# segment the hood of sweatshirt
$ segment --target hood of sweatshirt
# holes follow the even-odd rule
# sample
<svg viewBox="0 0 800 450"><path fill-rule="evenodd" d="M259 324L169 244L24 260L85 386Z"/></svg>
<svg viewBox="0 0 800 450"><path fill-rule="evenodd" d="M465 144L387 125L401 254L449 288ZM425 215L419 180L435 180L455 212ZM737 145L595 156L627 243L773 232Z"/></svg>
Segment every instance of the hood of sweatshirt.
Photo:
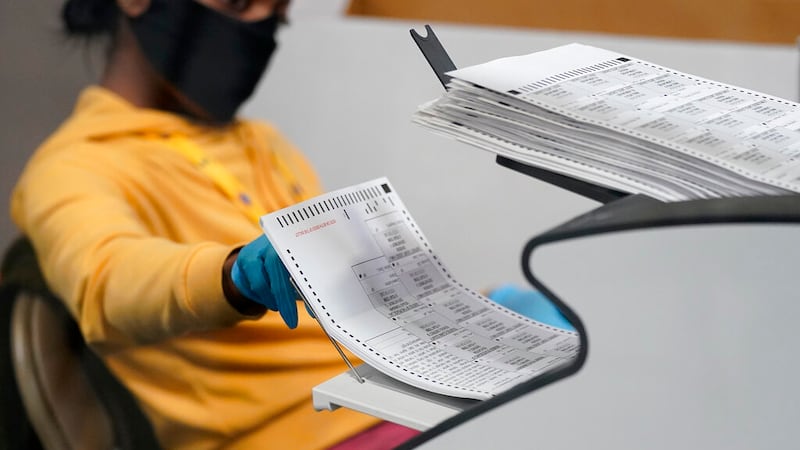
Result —
<svg viewBox="0 0 800 450"><path fill-rule="evenodd" d="M167 133L178 133L189 136L205 133L213 129L194 122L176 114L155 109L137 107L113 92L100 86L89 86L80 94L72 114L42 147L59 146L80 140L102 140L121 135L152 132ZM218 131L229 131L229 127L240 127L244 122L238 121L224 127L220 127Z"/></svg>

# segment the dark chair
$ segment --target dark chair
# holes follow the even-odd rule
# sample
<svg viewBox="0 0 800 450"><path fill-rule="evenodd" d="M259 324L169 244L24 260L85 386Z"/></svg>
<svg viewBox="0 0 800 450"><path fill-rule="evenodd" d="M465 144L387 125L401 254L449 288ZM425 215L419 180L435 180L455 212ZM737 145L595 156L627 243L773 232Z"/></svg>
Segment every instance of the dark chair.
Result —
<svg viewBox="0 0 800 450"><path fill-rule="evenodd" d="M39 269L30 243L23 238L14 242L5 255L0 272L0 300L5 342L0 341L3 368L0 374L5 396L0 417L4 435L0 435L9 449L146 449L159 448L152 428L133 397L112 375L97 356L86 346L76 324L60 301L49 292Z"/></svg>

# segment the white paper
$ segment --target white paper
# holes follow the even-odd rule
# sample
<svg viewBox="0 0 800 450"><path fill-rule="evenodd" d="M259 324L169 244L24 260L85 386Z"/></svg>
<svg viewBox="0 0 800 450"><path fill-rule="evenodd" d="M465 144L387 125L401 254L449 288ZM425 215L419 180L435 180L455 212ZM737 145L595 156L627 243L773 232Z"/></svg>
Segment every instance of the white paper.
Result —
<svg viewBox="0 0 800 450"><path fill-rule="evenodd" d="M498 305L455 280L432 248L387 179L382 178L327 194L262 217L261 226L304 295L321 325L333 338L370 365L390 376L417 387L441 394L468 398L485 399L567 362L576 355L579 343L577 334L536 322Z"/></svg>
<svg viewBox="0 0 800 450"><path fill-rule="evenodd" d="M725 196L800 193L800 110L797 103L679 72L610 51L578 44L569 45L520 57L506 58L448 73L454 77L449 92L436 101L423 105L415 115L415 122L512 159L625 192L646 194L668 201Z"/></svg>

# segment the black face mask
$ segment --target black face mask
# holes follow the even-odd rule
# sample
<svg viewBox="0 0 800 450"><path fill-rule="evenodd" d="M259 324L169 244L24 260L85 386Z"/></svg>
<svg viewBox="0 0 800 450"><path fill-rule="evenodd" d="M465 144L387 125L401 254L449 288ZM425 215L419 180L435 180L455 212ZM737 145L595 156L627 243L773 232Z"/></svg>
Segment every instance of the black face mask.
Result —
<svg viewBox="0 0 800 450"><path fill-rule="evenodd" d="M130 20L133 32L145 56L160 75L184 96L208 115L207 119L217 123L226 123L231 121L242 103L252 94L276 46L274 36L281 19L275 14L256 22L244 22L225 15L193 0L152 0L149 9L138 17Z"/></svg>

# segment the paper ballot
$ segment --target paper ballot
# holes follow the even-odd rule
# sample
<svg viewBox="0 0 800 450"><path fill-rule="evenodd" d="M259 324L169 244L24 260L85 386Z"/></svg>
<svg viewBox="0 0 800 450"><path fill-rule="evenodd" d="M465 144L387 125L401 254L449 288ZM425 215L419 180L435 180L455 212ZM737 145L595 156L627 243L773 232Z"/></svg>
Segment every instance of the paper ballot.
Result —
<svg viewBox="0 0 800 450"><path fill-rule="evenodd" d="M531 165L623 192L644 194L665 201L731 196L785 194L800 191L800 110L797 103L690 75L610 51L578 44L572 44L532 54L501 59L447 73L453 77L446 95L419 108L413 121L436 131L525 164Z"/></svg>
<svg viewBox="0 0 800 450"><path fill-rule="evenodd" d="M389 181L383 178L329 193L262 217L261 226L310 305L317 319L330 336L374 368L405 383L436 393L466 398L485 399L567 362L577 354L579 342L577 334L536 322L498 305L455 280L413 219Z"/></svg>

